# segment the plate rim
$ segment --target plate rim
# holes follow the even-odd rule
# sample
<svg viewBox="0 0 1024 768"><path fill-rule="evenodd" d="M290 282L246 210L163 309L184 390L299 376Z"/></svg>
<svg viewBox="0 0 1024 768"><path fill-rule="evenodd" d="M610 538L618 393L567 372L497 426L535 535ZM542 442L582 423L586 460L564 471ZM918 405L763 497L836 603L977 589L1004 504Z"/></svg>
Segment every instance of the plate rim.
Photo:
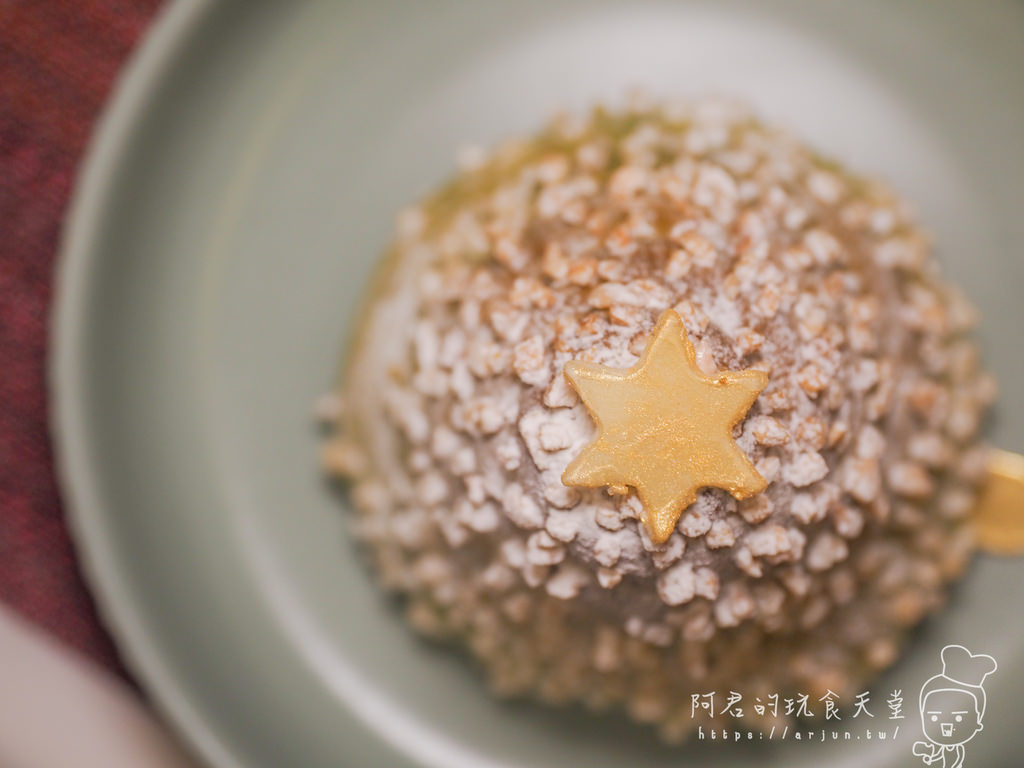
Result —
<svg viewBox="0 0 1024 768"><path fill-rule="evenodd" d="M82 362L78 342L88 305L91 269L97 257L95 245L124 161L123 148L136 135L156 86L175 68L185 44L206 21L215 4L212 0L170 0L158 12L122 67L96 121L78 169L65 215L53 270L53 295L47 323L51 337L45 373L49 436L62 507L81 572L105 629L113 638L122 662L147 695L147 701L187 754L203 764L226 768L246 768L243 762L204 720L155 648L151 631L133 607L106 531L87 442L81 383Z"/></svg>

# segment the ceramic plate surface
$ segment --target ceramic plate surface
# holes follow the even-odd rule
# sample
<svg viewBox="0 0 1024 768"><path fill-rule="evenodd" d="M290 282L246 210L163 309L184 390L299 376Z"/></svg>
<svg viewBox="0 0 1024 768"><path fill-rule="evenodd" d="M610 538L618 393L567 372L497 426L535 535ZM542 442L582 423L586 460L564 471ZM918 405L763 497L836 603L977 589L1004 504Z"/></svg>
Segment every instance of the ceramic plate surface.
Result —
<svg viewBox="0 0 1024 768"><path fill-rule="evenodd" d="M612 717L495 702L465 657L417 640L374 585L346 534L344 506L319 476L311 403L330 386L370 270L388 240L394 212L448 176L458 147L533 131L558 107L578 108L641 84L656 95L736 94L852 168L885 176L916 205L947 271L983 309L983 349L1004 390L989 436L1007 449L1024 450L1024 257L1024 92L1024 4L1005 2L573 2L280 2L183 0L172 6L135 61L102 125L77 192L60 271L52 378L62 479L78 541L105 616L135 672L169 719L213 766L366 766L655 768L701 765L912 766L911 744L920 734L915 691L936 669L939 648L952 641L993 655L1001 665L990 683L985 729L968 748L970 766L1017 766L1024 742L1017 696L1024 686L1024 611L1019 610L1024 561L980 557L944 614L925 625L898 666L872 688L881 718L889 689L903 688L908 716L894 742L656 745L650 732Z"/></svg>

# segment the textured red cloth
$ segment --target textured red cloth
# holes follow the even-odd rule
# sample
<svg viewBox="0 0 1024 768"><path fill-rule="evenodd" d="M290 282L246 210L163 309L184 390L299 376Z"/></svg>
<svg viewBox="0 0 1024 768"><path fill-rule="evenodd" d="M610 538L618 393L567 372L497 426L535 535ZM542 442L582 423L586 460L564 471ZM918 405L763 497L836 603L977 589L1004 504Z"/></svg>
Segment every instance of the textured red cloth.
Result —
<svg viewBox="0 0 1024 768"><path fill-rule="evenodd" d="M125 59L159 6L161 0L0 0L0 600L109 669L121 669L112 643L101 626L76 563L55 482L49 438L45 366L53 271L60 227L76 169L98 113Z"/></svg>

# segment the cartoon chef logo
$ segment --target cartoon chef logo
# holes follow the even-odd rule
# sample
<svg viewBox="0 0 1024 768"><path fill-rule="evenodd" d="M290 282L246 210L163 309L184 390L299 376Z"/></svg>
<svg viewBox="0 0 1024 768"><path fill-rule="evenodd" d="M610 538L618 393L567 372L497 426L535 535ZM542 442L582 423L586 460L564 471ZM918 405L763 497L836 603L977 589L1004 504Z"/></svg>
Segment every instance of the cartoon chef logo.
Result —
<svg viewBox="0 0 1024 768"><path fill-rule="evenodd" d="M942 672L928 679L922 687L919 700L925 741L917 741L913 746L913 755L921 757L925 765L936 765L942 768L963 768L965 756L965 744L982 730L986 701L984 680L998 668L993 657L983 654L973 654L965 647L958 645L947 645L941 652Z"/></svg>

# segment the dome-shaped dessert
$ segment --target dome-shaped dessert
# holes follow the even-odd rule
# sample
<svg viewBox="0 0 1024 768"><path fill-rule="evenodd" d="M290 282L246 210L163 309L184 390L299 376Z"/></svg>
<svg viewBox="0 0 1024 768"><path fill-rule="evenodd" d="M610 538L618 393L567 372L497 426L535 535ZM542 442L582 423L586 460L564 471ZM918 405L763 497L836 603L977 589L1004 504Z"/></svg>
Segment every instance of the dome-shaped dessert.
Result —
<svg viewBox="0 0 1024 768"><path fill-rule="evenodd" d="M343 411L324 452L328 470L351 478L357 528L385 585L406 595L409 620L420 632L464 642L484 666L496 691L604 707L621 703L638 720L656 722L670 739L692 727L692 692L737 690L750 699L778 692L849 693L896 657L905 630L942 603L948 582L962 571L972 546L965 520L986 462L975 435L994 386L978 369L976 348L966 335L973 313L938 275L926 239L888 188L852 175L728 103L703 102L692 105L594 112L584 121L561 119L535 138L471 156L454 182L400 218L396 245L372 294L341 388ZM765 726L775 720L746 707L747 722Z"/></svg>

